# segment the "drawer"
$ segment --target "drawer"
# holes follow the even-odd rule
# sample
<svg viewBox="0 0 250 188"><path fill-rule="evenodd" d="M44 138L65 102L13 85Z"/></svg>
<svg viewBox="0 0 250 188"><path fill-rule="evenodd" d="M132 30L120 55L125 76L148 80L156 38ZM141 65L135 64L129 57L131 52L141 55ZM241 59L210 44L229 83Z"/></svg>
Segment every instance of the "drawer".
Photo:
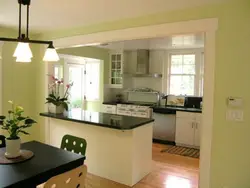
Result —
<svg viewBox="0 0 250 188"><path fill-rule="evenodd" d="M193 119L194 118L195 119L197 113L186 112L178 111L176 113L176 117L179 118L192 118Z"/></svg>
<svg viewBox="0 0 250 188"><path fill-rule="evenodd" d="M104 105L103 107L103 111L106 113L110 113L115 114L116 112L116 106L114 105Z"/></svg>
<svg viewBox="0 0 250 188"><path fill-rule="evenodd" d="M178 111L176 113L176 117L179 118L188 118L194 120L201 121L202 117L202 114L200 113L184 112Z"/></svg>
<svg viewBox="0 0 250 188"><path fill-rule="evenodd" d="M149 118L149 114L145 112L132 112L131 115L132 116L136 117Z"/></svg>
<svg viewBox="0 0 250 188"><path fill-rule="evenodd" d="M129 111L117 110L117 114L120 115L131 116L131 111Z"/></svg>

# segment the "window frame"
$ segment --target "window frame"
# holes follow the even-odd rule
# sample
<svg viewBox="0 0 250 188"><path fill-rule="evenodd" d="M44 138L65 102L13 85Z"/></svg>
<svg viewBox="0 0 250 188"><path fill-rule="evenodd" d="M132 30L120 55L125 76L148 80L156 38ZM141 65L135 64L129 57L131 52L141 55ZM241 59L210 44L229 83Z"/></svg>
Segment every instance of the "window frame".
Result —
<svg viewBox="0 0 250 188"><path fill-rule="evenodd" d="M83 93L82 100L84 104L84 101L89 102L99 102L102 100L101 97L102 96L101 91L101 71L101 66L102 60L90 58L88 58L76 56L61 54L60 53L60 58L63 58L64 60L64 64L63 68L64 68L63 74L65 82L69 83L69 70L68 72L69 65L75 65L77 66L82 65L83 67L83 74L84 78L85 76L84 72L86 71L86 64L89 63L98 63L99 67L99 71L98 94L98 99L88 99L85 92ZM85 77L82 82L86 82L86 79ZM85 84L84 84L86 88L86 83ZM66 89L66 85L64 88ZM83 90L86 91L86 89Z"/></svg>
<svg viewBox="0 0 250 188"><path fill-rule="evenodd" d="M204 49L185 49L181 50L169 50L167 53L167 62L168 60L167 67L167 78L166 76L167 82L167 86L168 87L164 88L167 94L170 95L170 78L172 75L183 76L181 75L188 76L192 76L194 75L194 95L185 95L187 96L191 96L202 97L203 95L203 91L201 91L201 87L202 85L201 81L204 76L205 75L201 75L202 71L201 70L202 66L204 69L204 60L202 63L202 54L204 54ZM194 54L195 56L195 74L173 74L170 73L171 69L171 56L174 55L191 55L189 54ZM178 95L182 95L180 94L175 94ZM203 66L202 64L203 62Z"/></svg>

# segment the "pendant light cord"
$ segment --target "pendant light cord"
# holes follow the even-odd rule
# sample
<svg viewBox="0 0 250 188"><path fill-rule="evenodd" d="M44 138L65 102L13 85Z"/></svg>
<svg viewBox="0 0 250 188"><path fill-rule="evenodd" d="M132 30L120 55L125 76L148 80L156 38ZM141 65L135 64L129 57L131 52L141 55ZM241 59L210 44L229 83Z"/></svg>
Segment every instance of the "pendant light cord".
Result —
<svg viewBox="0 0 250 188"><path fill-rule="evenodd" d="M18 39L21 39L21 16L22 16L21 14L21 10L22 6L21 8L22 4L20 2L19 4L19 32Z"/></svg>
<svg viewBox="0 0 250 188"><path fill-rule="evenodd" d="M26 33L26 39L29 39L29 5L27 5L27 20Z"/></svg>

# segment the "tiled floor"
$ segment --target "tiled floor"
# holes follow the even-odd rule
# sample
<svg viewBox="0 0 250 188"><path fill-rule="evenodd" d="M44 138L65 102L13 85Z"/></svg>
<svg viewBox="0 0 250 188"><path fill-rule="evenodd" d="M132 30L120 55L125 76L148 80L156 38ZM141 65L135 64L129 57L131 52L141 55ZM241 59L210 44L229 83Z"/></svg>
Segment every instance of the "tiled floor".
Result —
<svg viewBox="0 0 250 188"><path fill-rule="evenodd" d="M198 178L199 166L199 160L187 157L178 156L159 152L167 147L165 145L157 144L153 144L153 168L152 172L132 188L198 188L198 182L199 176ZM89 174L88 173L86 185L86 188L128 188L128 186L123 185Z"/></svg>

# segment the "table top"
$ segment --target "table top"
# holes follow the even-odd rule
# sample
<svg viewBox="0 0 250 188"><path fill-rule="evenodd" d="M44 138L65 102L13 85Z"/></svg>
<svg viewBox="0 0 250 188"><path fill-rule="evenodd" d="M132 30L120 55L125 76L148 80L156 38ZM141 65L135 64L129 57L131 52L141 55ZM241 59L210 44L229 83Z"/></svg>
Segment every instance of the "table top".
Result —
<svg viewBox="0 0 250 188"><path fill-rule="evenodd" d="M30 150L34 152L34 157L29 160L22 163L4 165L0 165L0 187L23 187L27 188L31 187L35 187L35 186L45 182L49 179L54 176L65 172L73 169L83 164L84 160L85 160L85 156L80 155L73 153L51 146L36 141L32 141L22 144L21 147L23 149Z"/></svg>
<svg viewBox="0 0 250 188"><path fill-rule="evenodd" d="M54 114L46 112L47 113L40 113L41 117L42 116L68 121L75 122L89 124L94 126L98 126L115 129L126 130L130 130L144 125L152 122L155 120L148 118L144 118L128 116L117 115L99 112L95 112L80 110L76 110L72 111L69 111L67 115L63 114Z"/></svg>

